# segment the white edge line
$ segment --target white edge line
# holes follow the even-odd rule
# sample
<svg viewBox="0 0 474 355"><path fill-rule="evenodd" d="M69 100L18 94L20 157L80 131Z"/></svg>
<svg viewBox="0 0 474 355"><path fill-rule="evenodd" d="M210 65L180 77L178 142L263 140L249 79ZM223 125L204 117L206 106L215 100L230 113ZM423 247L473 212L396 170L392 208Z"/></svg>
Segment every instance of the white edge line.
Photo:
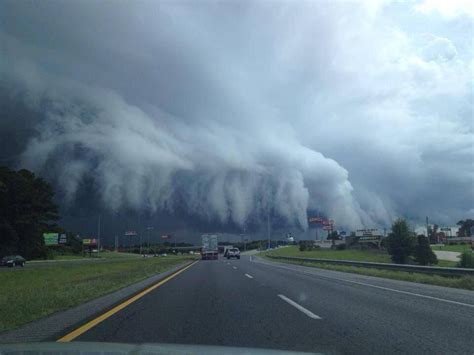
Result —
<svg viewBox="0 0 474 355"><path fill-rule="evenodd" d="M370 284L356 281L349 280L336 278L332 278L296 269L289 268L282 266L273 265L265 263L259 262L259 263L264 265L276 267L293 271L298 271L305 274L314 276L322 278L329 280L334 280L361 285L394 292L423 298L454 304L474 308L474 304L470 304L449 300L431 296L400 290Z"/></svg>
<svg viewBox="0 0 474 355"><path fill-rule="evenodd" d="M234 267L232 268L236 270L238 268L236 266L232 266Z"/></svg>
<svg viewBox="0 0 474 355"><path fill-rule="evenodd" d="M249 279L253 279L253 276L249 275L250 274L245 273L245 276L249 278Z"/></svg>
<svg viewBox="0 0 474 355"><path fill-rule="evenodd" d="M313 319L323 319L310 311L282 294L278 294L278 297L285 301L309 317Z"/></svg>

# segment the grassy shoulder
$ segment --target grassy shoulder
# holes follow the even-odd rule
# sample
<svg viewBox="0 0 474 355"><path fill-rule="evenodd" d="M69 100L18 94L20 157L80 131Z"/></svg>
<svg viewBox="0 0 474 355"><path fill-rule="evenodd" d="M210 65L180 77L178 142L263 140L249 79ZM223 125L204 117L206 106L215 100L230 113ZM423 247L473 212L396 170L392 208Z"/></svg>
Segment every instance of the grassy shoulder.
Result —
<svg viewBox="0 0 474 355"><path fill-rule="evenodd" d="M419 283L470 290L474 290L474 277L470 276L452 277L414 273L400 271L382 270L378 269L329 264L321 263L303 262L282 260L278 260L278 262L282 262L330 270L353 273L370 276L392 279ZM261 255L270 260L275 261L262 253Z"/></svg>
<svg viewBox="0 0 474 355"><path fill-rule="evenodd" d="M45 317L55 312L80 304L109 293L164 271L180 263L194 259L190 256L170 256L163 258L144 258L122 257L115 255L113 262L101 263L71 263L66 267L54 264L48 267L25 269L9 272L0 272L0 285L2 285L0 293L0 332L17 327L28 322Z"/></svg>
<svg viewBox="0 0 474 355"><path fill-rule="evenodd" d="M277 249L271 251L271 254L277 256L303 257L312 258L318 258L339 260L362 261L367 262L390 263L392 262L386 251L372 250L354 250L352 249L342 250L320 249L308 251L299 251L299 246L291 246ZM456 267L457 262L442 260L438 260L438 264L435 266L446 267Z"/></svg>
<svg viewBox="0 0 474 355"><path fill-rule="evenodd" d="M371 268L358 267L320 263L281 260L277 262L283 262L338 271L354 273L371 276L400 280L430 284L442 286L474 290L474 277L469 276L457 277L451 277L399 271L383 270ZM260 255L267 257L268 255L283 256L316 258L340 260L346 260L376 262L387 263L391 262L389 255L385 252L381 251L365 250L320 250L305 251L301 252L297 246L292 246L261 253ZM457 263L452 261L439 260L437 266L444 267L455 267ZM274 261L276 259L267 258Z"/></svg>
<svg viewBox="0 0 474 355"><path fill-rule="evenodd" d="M432 250L439 251L448 251L459 252L461 253L465 251L470 251L472 250L470 245L468 244L461 244L457 245L442 245L444 246L437 245L433 245L431 246Z"/></svg>

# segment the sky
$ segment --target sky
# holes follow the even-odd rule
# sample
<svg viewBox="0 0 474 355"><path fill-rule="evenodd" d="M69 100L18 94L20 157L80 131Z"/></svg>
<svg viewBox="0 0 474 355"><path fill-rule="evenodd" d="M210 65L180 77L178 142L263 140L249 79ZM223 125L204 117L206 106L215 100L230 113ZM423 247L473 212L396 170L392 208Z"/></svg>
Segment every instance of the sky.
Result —
<svg viewBox="0 0 474 355"><path fill-rule="evenodd" d="M469 1L298 1L294 2L246 1L22 1L2 1L0 5L0 129L1 163L28 168L52 182L64 212L92 206L111 213L130 211L152 215L185 216L196 222L240 228L266 222L266 218L305 231L309 210L334 219L339 227L353 229L389 226L395 218L403 217L415 224L423 223L426 216L440 224L451 224L474 215L473 77L473 4Z"/></svg>

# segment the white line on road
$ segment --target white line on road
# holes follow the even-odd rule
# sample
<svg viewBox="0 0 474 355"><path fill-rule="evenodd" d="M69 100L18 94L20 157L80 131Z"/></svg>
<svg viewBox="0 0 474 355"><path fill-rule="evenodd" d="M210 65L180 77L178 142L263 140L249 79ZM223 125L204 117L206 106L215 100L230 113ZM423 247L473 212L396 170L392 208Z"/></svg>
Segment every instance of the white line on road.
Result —
<svg viewBox="0 0 474 355"><path fill-rule="evenodd" d="M252 255L250 255L250 260L252 263L253 260Z"/></svg>
<svg viewBox="0 0 474 355"><path fill-rule="evenodd" d="M308 316L309 317L313 319L323 319L310 311L292 300L285 296L281 294L279 294L278 297L279 297L283 300L297 309Z"/></svg>
<svg viewBox="0 0 474 355"><path fill-rule="evenodd" d="M233 269L237 269L237 267L235 266L233 266Z"/></svg>
<svg viewBox="0 0 474 355"><path fill-rule="evenodd" d="M381 286L374 285L362 282L354 281L345 279L328 277L326 276L315 274L313 273L291 268L278 265L273 265L265 263L259 262L259 263L264 265L271 266L288 270L301 272L301 273L317 277L329 280L343 281L344 282L361 285L398 293L405 294L418 297L423 298L454 304L467 307L474 308L474 304L469 304L450 300L431 296L415 293L407 291L399 290Z"/></svg>
<svg viewBox="0 0 474 355"><path fill-rule="evenodd" d="M249 278L249 279L253 279L253 276L250 275L246 273L245 276Z"/></svg>

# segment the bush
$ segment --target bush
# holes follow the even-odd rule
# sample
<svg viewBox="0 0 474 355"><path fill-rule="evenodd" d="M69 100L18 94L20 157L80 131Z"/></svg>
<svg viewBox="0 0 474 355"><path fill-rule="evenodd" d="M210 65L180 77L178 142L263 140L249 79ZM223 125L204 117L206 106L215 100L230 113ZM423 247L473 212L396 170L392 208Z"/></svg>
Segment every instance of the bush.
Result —
<svg viewBox="0 0 474 355"><path fill-rule="evenodd" d="M319 249L320 247L319 245L315 245L314 242L309 240L310 241L300 241L299 244L299 250L302 251L308 251L316 249Z"/></svg>
<svg viewBox="0 0 474 355"><path fill-rule="evenodd" d="M466 251L462 253L460 261L457 266L463 268L474 268L474 256L473 252L469 251Z"/></svg>
<svg viewBox="0 0 474 355"><path fill-rule="evenodd" d="M417 235L417 243L414 248L413 254L416 262L421 265L437 264L438 262L437 258L430 246L428 238L423 235Z"/></svg>
<svg viewBox="0 0 474 355"><path fill-rule="evenodd" d="M344 244L340 244L336 246L336 250L344 250L346 249L346 245Z"/></svg>
<svg viewBox="0 0 474 355"><path fill-rule="evenodd" d="M301 241L299 243L299 251L306 251L306 247L307 247L305 242Z"/></svg>

